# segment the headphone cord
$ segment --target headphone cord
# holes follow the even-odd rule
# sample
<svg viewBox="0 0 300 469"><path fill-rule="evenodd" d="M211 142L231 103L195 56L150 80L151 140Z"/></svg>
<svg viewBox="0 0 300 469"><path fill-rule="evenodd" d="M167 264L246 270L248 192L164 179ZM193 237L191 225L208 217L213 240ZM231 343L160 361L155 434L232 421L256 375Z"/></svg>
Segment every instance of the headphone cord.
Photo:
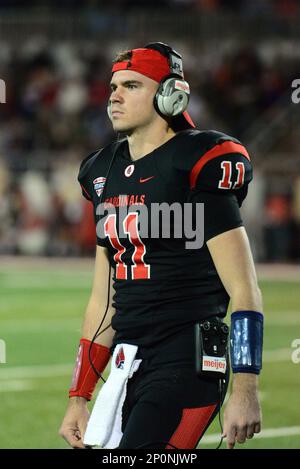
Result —
<svg viewBox="0 0 300 469"><path fill-rule="evenodd" d="M96 375L105 383L107 382L103 377L101 373L96 369L93 363L91 356L91 350L92 346L96 339L98 337L108 329L111 325L111 323L101 331L100 330L108 312L110 296L111 269L111 265L109 261L108 289L107 300L106 308L102 320L95 333L90 344L88 354L89 361L92 368ZM105 188L109 174L117 152L119 142L117 140L114 150L106 176L105 185L103 189L99 203L100 204L104 197ZM148 447L149 445L158 444L164 444L170 446L174 449L178 450L180 449L168 442L164 441L159 441L157 442L148 442L137 447L134 449L139 449ZM219 421L222 435L223 431L222 423L221 418L221 411L222 389L222 378L219 381L219 399L220 401L218 415L219 413ZM223 441L223 437L221 435L220 443L216 449L219 449Z"/></svg>
<svg viewBox="0 0 300 469"><path fill-rule="evenodd" d="M92 346L96 339L98 337L108 329L111 325L111 323L104 329L101 332L100 330L105 319L108 311L110 299L110 293L111 271L111 264L109 260L108 290L107 293L107 302L105 311L102 320L93 337L91 343L89 347L88 356L90 364L93 370L98 377L105 383L107 381L103 377L101 373L96 369L93 363L91 356L91 350ZM113 151L113 154L106 174L104 187L100 197L99 204L100 205L104 199L104 196L108 178L119 147L119 134Z"/></svg>
<svg viewBox="0 0 300 469"><path fill-rule="evenodd" d="M111 270L111 266L109 262L109 270L108 285L108 289L107 302L106 309L100 324L95 333L90 344L88 352L88 356L90 364L93 370L98 377L99 378L105 383L106 381L103 377L101 373L96 369L93 363L91 356L91 350L92 346L96 339L98 337L108 329L111 325L111 323L104 329L101 332L100 330L105 319L108 311L109 306L110 294L110 290Z"/></svg>
<svg viewBox="0 0 300 469"><path fill-rule="evenodd" d="M223 436L223 427L221 415L222 400L223 392L223 380L221 379L219 379L219 407L218 412L219 422L221 433L220 441L218 445L215 449L219 449L221 446L223 442L224 437Z"/></svg>
<svg viewBox="0 0 300 469"><path fill-rule="evenodd" d="M139 446L138 446L135 448L132 449L139 449L146 448L150 445L159 444L164 444L164 445L172 447L173 449L180 450L180 448L178 448L170 443L166 441L156 441L152 442L148 442Z"/></svg>
<svg viewBox="0 0 300 469"><path fill-rule="evenodd" d="M223 391L223 380L219 379L218 387L219 391L219 405L218 414L220 427L221 431L221 435L223 434L223 428L221 416L221 411ZM148 447L149 445L158 444L164 444L173 448L174 449L178 450L182 449L177 447L168 442L162 441L157 441L153 442L148 442L139 446L133 449L140 449ZM214 449L218 449L217 450L221 447L223 440L224 436L221 436L218 446Z"/></svg>

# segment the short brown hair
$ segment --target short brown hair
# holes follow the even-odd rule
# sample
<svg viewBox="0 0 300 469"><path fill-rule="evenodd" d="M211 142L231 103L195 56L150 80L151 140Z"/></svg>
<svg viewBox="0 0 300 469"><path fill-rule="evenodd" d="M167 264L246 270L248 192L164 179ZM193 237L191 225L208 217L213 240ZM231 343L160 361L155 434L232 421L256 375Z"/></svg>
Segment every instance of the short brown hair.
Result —
<svg viewBox="0 0 300 469"><path fill-rule="evenodd" d="M131 60L132 56L132 51L130 50L125 50L127 51L122 51L117 54L113 61L113 63L124 62L122 61L127 61Z"/></svg>

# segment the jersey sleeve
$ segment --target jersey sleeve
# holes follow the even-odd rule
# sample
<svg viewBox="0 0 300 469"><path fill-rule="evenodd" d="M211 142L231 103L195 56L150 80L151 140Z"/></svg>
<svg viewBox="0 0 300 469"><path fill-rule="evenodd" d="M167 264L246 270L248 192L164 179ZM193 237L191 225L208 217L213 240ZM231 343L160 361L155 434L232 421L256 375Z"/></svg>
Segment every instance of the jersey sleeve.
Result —
<svg viewBox="0 0 300 469"><path fill-rule="evenodd" d="M103 246L103 239L98 237L97 228L97 223L99 222L100 216L96 213L101 200L101 196L106 178L104 177L107 173L111 158L111 153L110 146L106 146L88 155L81 163L78 176L78 181L81 187L83 197L92 203L93 205L94 222L96 229L96 241L97 245Z"/></svg>
<svg viewBox="0 0 300 469"><path fill-rule="evenodd" d="M222 233L239 227L243 225L239 208L247 195L248 185L252 178L252 168L249 155L246 149L237 139L215 131L208 131L191 134L192 145L188 146L184 156L177 159L176 169L180 171L181 175L188 186L188 202L204 204L204 236L205 242Z"/></svg>
<svg viewBox="0 0 300 469"><path fill-rule="evenodd" d="M93 190L91 178L91 168L95 160L95 159L101 150L98 150L88 155L81 163L78 176L78 181L81 187L82 193L83 196L88 200L92 202L93 201L93 197L92 196Z"/></svg>
<svg viewBox="0 0 300 469"><path fill-rule="evenodd" d="M197 150L191 159L189 170L189 183L191 191L200 191L223 195L234 194L240 207L247 194L249 184L253 177L250 157L245 147L237 140L224 134L214 133L210 137L210 141L207 147L202 148L199 145L199 152L197 157Z"/></svg>

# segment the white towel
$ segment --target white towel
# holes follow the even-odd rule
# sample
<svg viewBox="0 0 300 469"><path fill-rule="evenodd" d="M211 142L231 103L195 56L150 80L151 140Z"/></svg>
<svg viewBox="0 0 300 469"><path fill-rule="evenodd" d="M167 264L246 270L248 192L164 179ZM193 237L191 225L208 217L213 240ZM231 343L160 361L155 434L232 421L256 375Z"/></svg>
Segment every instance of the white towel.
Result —
<svg viewBox="0 0 300 469"><path fill-rule="evenodd" d="M135 360L138 347L130 344L118 344L115 348L112 359L110 374L106 382L102 387L98 395L93 408L84 437L84 444L90 446L98 446L109 449L117 448L122 437L122 432L121 428L122 422L122 409L126 394L126 388L127 382L138 368L142 360Z"/></svg>

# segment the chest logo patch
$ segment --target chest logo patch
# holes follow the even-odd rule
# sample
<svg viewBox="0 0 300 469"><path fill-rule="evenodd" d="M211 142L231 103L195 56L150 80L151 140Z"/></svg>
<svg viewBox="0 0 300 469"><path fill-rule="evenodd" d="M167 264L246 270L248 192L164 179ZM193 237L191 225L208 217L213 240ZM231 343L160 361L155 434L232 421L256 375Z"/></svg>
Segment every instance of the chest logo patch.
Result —
<svg viewBox="0 0 300 469"><path fill-rule="evenodd" d="M105 183L106 182L106 178L104 177L97 177L97 178L93 180L94 189L99 197L100 197L101 193L102 194Z"/></svg>
<svg viewBox="0 0 300 469"><path fill-rule="evenodd" d="M133 164L132 164L128 166L127 166L124 172L124 173L126 177L130 177L133 173L135 168Z"/></svg>

